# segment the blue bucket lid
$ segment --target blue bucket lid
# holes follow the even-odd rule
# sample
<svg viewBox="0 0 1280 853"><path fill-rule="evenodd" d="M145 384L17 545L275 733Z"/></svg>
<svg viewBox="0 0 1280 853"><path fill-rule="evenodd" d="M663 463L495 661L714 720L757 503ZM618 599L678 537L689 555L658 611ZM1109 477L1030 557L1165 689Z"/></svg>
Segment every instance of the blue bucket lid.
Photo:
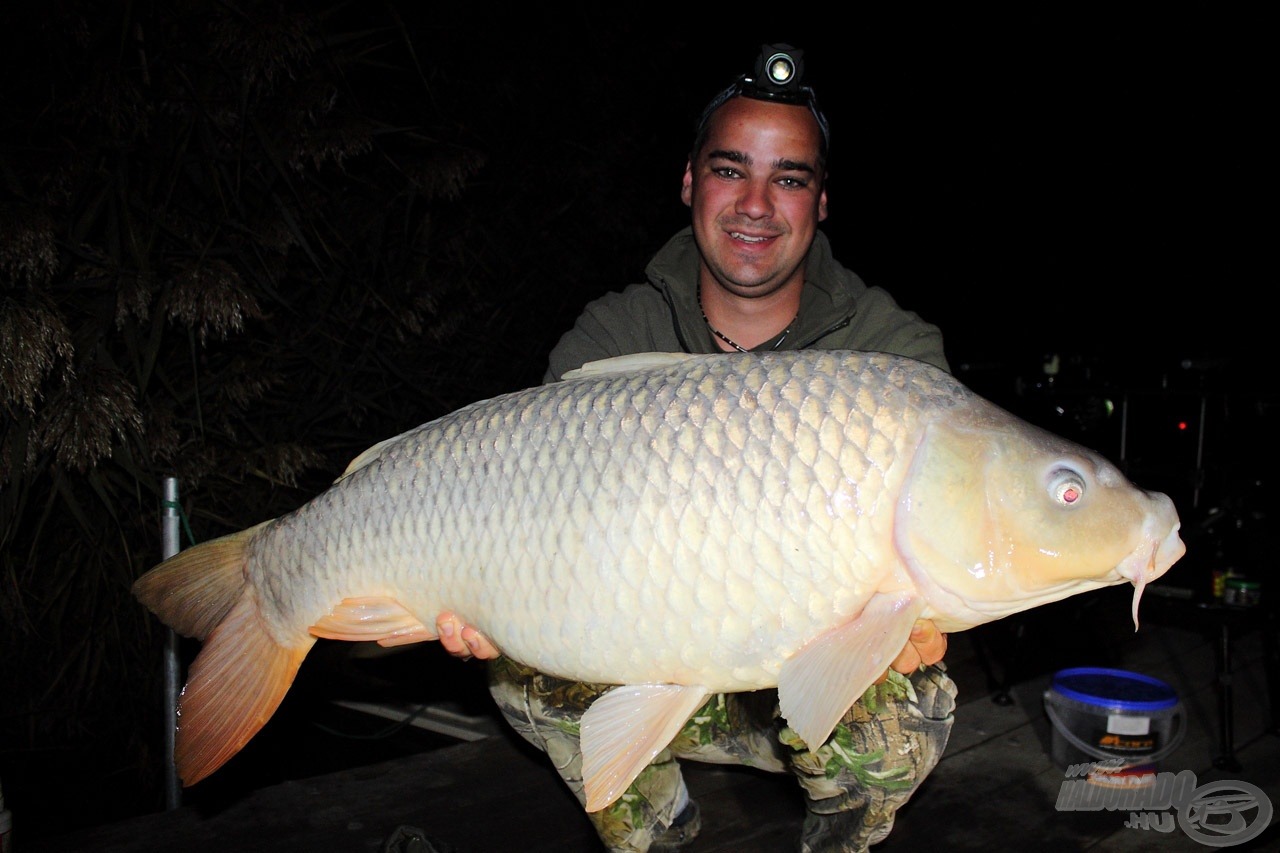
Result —
<svg viewBox="0 0 1280 853"><path fill-rule="evenodd" d="M1065 697L1092 704L1099 704L1128 711L1156 711L1171 708L1178 704L1177 694L1168 684L1156 678L1123 670L1092 667L1082 667L1062 670L1053 675L1052 687Z"/></svg>

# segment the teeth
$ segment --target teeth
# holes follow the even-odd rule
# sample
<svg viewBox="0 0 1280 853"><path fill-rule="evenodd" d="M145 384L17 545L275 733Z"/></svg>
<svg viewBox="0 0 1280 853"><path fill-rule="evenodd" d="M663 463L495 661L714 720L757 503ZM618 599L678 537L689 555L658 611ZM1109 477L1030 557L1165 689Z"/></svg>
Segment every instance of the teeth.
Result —
<svg viewBox="0 0 1280 853"><path fill-rule="evenodd" d="M753 237L745 235L739 232L731 232L731 235L736 239L753 243L763 242L769 238L766 237Z"/></svg>

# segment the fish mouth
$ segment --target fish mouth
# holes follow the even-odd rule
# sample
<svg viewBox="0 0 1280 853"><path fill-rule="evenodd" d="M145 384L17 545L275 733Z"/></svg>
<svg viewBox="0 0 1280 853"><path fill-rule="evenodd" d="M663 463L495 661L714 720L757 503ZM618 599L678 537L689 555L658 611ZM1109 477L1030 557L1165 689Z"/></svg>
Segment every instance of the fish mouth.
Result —
<svg viewBox="0 0 1280 853"><path fill-rule="evenodd" d="M1186 547L1179 534L1180 524L1174 524L1162 538L1149 534L1130 556L1117 567L1118 574L1133 584L1134 588L1131 612L1136 632L1139 626L1138 614L1140 601L1147 584L1161 576L1186 553Z"/></svg>
<svg viewBox="0 0 1280 853"><path fill-rule="evenodd" d="M1084 592L1110 587L1126 581L1134 586L1131 612L1136 631L1139 625L1138 615L1139 605L1147 584L1160 577L1186 553L1186 547L1179 535L1180 524L1153 519L1148 520L1138 545L1118 564L1092 577L1067 579L1055 585L1034 590L1017 589L1016 601L1002 599L998 601L965 599L961 593L947 589L931 580L926 572L921 571L913 558L904 555L909 574L922 592L934 605L930 617L943 631L958 631Z"/></svg>

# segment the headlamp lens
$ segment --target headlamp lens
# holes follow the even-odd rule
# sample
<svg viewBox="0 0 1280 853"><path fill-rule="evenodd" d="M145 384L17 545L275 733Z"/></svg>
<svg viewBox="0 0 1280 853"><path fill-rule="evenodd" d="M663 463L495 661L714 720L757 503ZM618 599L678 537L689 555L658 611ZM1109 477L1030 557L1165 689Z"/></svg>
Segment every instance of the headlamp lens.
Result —
<svg viewBox="0 0 1280 853"><path fill-rule="evenodd" d="M794 77L796 69L795 62L788 53L779 52L769 56L765 63L768 79L775 85L784 86Z"/></svg>

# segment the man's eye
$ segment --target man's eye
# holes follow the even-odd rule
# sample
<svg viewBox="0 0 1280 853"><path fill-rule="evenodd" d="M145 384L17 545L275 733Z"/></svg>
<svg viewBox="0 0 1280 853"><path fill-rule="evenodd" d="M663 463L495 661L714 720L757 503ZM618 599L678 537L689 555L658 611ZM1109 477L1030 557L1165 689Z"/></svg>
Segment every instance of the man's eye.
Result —
<svg viewBox="0 0 1280 853"><path fill-rule="evenodd" d="M719 177L728 178L735 178L741 176L737 169L730 167L720 167L718 168L713 168L711 171Z"/></svg>
<svg viewBox="0 0 1280 853"><path fill-rule="evenodd" d="M779 183L789 189L802 189L808 186L808 181L802 178L790 177L786 177L779 179Z"/></svg>

